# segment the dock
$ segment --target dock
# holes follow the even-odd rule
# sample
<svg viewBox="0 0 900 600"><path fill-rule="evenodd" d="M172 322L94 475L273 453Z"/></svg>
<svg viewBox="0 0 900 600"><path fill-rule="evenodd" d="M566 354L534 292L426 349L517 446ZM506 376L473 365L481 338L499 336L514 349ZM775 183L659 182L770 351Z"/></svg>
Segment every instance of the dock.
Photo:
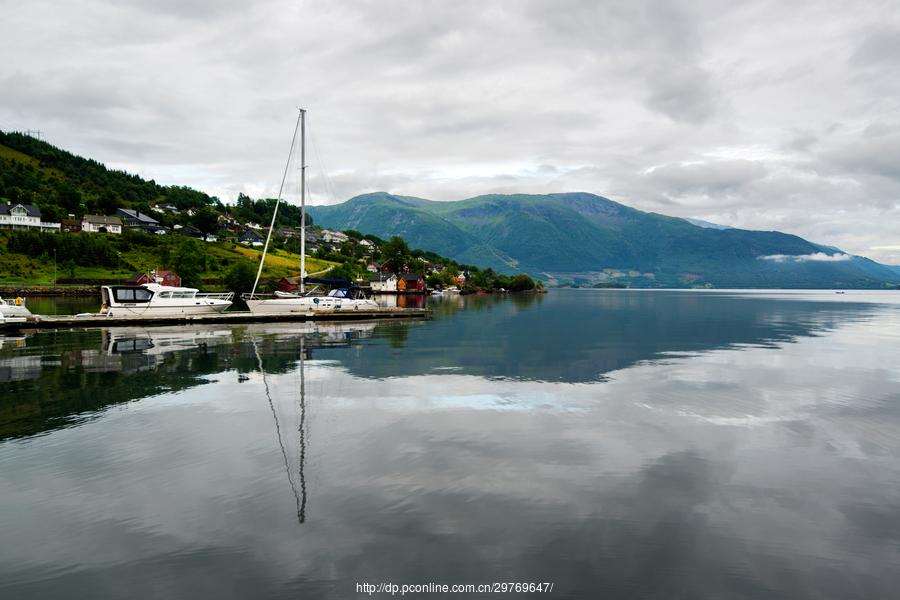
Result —
<svg viewBox="0 0 900 600"><path fill-rule="evenodd" d="M264 323L318 321L382 320L405 319L427 319L430 315L430 309L384 307L384 308L361 310L320 310L292 313L264 314L239 311L194 315L143 317L120 317L97 314L81 315L36 315L24 322L13 323L0 321L0 331L31 329L60 329L143 325L141 326L239 323Z"/></svg>

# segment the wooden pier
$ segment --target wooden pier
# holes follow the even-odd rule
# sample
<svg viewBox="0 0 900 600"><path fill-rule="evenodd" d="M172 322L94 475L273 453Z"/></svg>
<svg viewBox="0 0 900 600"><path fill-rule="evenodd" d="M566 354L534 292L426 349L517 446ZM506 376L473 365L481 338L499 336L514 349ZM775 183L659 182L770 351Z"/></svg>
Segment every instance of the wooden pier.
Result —
<svg viewBox="0 0 900 600"><path fill-rule="evenodd" d="M58 329L140 325L145 326L181 324L201 324L281 322L325 321L416 319L428 319L431 310L415 308L385 308L358 310L319 310L303 312L268 314L252 313L248 311L239 311L194 315L143 317L120 317L95 314L78 316L74 315L54 315L48 316L36 315L25 322L13 323L0 323L0 331L31 329Z"/></svg>

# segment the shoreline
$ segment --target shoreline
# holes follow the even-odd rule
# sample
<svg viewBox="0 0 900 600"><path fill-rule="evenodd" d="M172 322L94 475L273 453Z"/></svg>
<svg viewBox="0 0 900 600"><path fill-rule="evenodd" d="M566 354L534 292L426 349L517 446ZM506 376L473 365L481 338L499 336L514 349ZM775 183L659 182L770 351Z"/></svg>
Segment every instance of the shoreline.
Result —
<svg viewBox="0 0 900 600"><path fill-rule="evenodd" d="M1 284L0 289L0 297L6 298L21 297L57 297L61 298L72 297L94 297L99 295L99 285L42 285L38 284L28 285ZM549 290L570 289L590 289L644 291L695 291L718 292L741 291L844 291L899 291L895 288L721 288L681 288L677 287L643 288L579 288L564 286L560 286L538 290L525 290L518 292L504 292L508 294L546 294ZM383 293L375 295L429 295L426 293ZM494 295L505 294L503 292L485 290L483 295ZM477 295L478 291L460 294L461 295Z"/></svg>
<svg viewBox="0 0 900 600"><path fill-rule="evenodd" d="M46 285L34 284L30 285L24 284L4 284L0 286L0 297L14 297L19 296L26 297L93 297L99 294L99 285Z"/></svg>

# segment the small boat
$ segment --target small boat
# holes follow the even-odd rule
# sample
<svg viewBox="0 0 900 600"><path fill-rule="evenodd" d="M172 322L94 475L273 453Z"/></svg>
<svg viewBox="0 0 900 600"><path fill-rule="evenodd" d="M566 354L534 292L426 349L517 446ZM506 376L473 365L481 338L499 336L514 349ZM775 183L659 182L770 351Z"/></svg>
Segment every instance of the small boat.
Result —
<svg viewBox="0 0 900 600"><path fill-rule="evenodd" d="M111 317L166 317L217 313L225 311L232 303L233 293L201 293L195 288L167 286L157 283L148 283L141 285L101 286L101 307L100 314Z"/></svg>
<svg viewBox="0 0 900 600"><path fill-rule="evenodd" d="M256 291L263 268L283 193L284 180L278 194L270 226L261 256L256 278L251 292L242 296L251 312L257 314L303 313L318 310L357 310L379 308L373 299L366 297L361 288L349 285L349 281L340 282L344 287L333 289L324 296L316 288L306 291L306 283L337 283L329 280L318 280L308 277L305 268L305 242L306 238L305 197L306 192L305 135L306 109L300 109L294 132L294 140L300 134L301 213L300 286L297 292L276 291L272 296L258 295ZM284 169L286 177L294 152L293 143Z"/></svg>
<svg viewBox="0 0 900 600"><path fill-rule="evenodd" d="M0 297L0 323L21 323L25 322L32 317L32 314L26 305L25 299L21 297L17 297L13 300L6 300Z"/></svg>

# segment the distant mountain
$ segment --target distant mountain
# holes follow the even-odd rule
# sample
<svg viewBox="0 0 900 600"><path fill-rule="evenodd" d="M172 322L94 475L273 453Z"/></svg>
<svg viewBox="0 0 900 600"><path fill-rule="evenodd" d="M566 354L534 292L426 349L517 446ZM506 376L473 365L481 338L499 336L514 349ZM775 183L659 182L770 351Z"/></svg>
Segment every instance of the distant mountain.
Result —
<svg viewBox="0 0 900 600"><path fill-rule="evenodd" d="M781 232L701 227L680 218L643 212L590 193L569 193L538 195L488 195L452 202L439 202L381 192L358 196L338 205L309 208L317 224L335 229L354 229L384 237L400 235L414 247L428 248L461 262L489 266L501 272L525 272L552 282L592 283L618 281L637 287L679 287L690 286L814 288L880 288L900 282L900 273L889 267Z"/></svg>
<svg viewBox="0 0 900 600"><path fill-rule="evenodd" d="M731 227L714 223L700 219L694 218L690 218L686 217L683 219L694 225L705 228L718 229L720 230L725 229L731 229Z"/></svg>

